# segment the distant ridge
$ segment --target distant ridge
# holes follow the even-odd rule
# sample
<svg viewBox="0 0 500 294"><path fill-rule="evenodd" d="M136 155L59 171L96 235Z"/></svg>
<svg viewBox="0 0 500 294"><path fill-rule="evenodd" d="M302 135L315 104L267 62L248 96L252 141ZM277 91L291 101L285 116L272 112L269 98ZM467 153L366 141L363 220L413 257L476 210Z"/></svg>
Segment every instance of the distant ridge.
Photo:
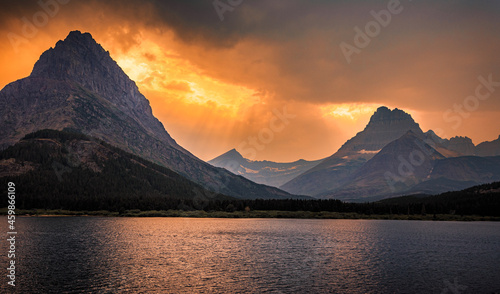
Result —
<svg viewBox="0 0 500 294"><path fill-rule="evenodd" d="M499 136L496 140L484 142L477 145L475 149L475 151L476 155L481 156L499 156L500 154L500 134Z"/></svg>
<svg viewBox="0 0 500 294"><path fill-rule="evenodd" d="M302 159L294 162L286 163L280 163L268 161L254 161L246 159L237 151L233 149L207 162L215 166L224 168L237 175L240 175L257 183L278 187L283 184L304 172L317 165L322 160L312 161L307 161Z"/></svg>

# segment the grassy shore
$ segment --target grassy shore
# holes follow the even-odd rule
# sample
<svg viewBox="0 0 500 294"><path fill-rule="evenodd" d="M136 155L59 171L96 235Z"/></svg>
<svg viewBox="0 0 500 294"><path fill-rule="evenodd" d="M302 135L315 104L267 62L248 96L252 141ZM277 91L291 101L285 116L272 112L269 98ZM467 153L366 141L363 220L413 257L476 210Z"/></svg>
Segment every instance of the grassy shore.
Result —
<svg viewBox="0 0 500 294"><path fill-rule="evenodd" d="M350 213L330 212L324 211L320 212L300 211L237 211L233 212L217 211L208 212L202 211L188 211L174 210L160 211L154 210L150 211L128 210L122 213L106 211L107 210L95 211L80 211L58 210L35 209L31 210L19 210L15 211L18 216L94 216L121 217L182 217L205 218L285 218L308 219L368 219L391 220L416 220L439 221L500 221L500 217L483 216L473 215L464 215L464 216L448 214L426 215L408 215L390 214L384 215L366 214ZM0 215L7 215L7 209L3 207L0 211Z"/></svg>

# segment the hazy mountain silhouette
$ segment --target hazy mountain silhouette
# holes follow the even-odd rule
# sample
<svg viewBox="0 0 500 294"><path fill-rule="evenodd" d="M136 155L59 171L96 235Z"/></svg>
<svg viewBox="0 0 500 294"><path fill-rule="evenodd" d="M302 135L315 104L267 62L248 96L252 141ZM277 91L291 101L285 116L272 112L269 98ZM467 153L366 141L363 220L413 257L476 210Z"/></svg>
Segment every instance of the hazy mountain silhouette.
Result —
<svg viewBox="0 0 500 294"><path fill-rule="evenodd" d="M244 158L239 152L234 149L229 151L207 162L213 165L226 169L237 175L240 175L257 183L278 187L308 170L317 165L322 160L312 161L300 160L288 163L280 163L269 161L254 161Z"/></svg>
<svg viewBox="0 0 500 294"><path fill-rule="evenodd" d="M459 136L455 136L447 140L443 143L442 143L444 147L450 150L458 152L461 155L474 155L475 153L475 146L470 138L466 137Z"/></svg>
<svg viewBox="0 0 500 294"><path fill-rule="evenodd" d="M500 154L500 135L496 140L483 142L479 144L475 147L475 154L479 156L499 156Z"/></svg>

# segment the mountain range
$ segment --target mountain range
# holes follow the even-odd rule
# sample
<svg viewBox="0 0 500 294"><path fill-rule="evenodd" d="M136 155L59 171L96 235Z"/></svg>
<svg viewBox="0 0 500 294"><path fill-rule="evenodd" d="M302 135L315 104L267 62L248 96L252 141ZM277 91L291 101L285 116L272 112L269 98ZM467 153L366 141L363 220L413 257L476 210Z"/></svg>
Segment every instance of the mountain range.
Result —
<svg viewBox="0 0 500 294"><path fill-rule="evenodd" d="M348 201L367 201L407 194L436 194L448 191L459 190L476 185L500 180L500 138L490 142L484 142L475 146L470 138L457 136L449 139L440 138L431 130L424 133L410 115L399 109L391 110L383 106L375 111L364 130L358 133L332 155L318 162L314 162L315 166L309 169L305 165L298 169L297 176L285 183L268 181L268 183L291 193L308 195L318 198L333 198ZM267 161L258 162L258 168L251 168L249 160L243 158L234 150L209 162L215 165L227 168L231 171L258 182L265 179L282 178L286 179L289 173L286 169L274 169L275 163ZM267 171L264 178L261 171Z"/></svg>
<svg viewBox="0 0 500 294"><path fill-rule="evenodd" d="M365 201L399 195L418 194L436 194L451 191L464 189L471 186L500 180L500 156L492 157L465 156L447 157L440 153L434 144L423 136L415 133L410 130L406 134L390 143L353 173L351 177L335 190L326 192L317 196L321 198L334 198L349 201Z"/></svg>
<svg viewBox="0 0 500 294"><path fill-rule="evenodd" d="M235 174L240 175L257 183L278 187L298 176L304 172L312 168L321 162L321 160L311 161L307 161L302 159L294 162L286 163L280 163L268 161L254 161L245 159L237 150L233 149L207 162L217 167L225 168Z"/></svg>
<svg viewBox="0 0 500 294"><path fill-rule="evenodd" d="M146 194L157 195L154 202L172 198L190 200L196 195L202 195L202 199L238 199L333 198L348 201L368 201L409 194L435 194L500 180L500 136L496 140L475 145L468 137L441 138L431 130L424 132L407 112L380 106L374 113L364 129L346 142L334 153L325 159L314 161L300 160L288 163L244 159L234 148L208 162L204 162L176 143L153 113L148 100L140 93L138 88L104 49L87 33L72 31L67 37L41 55L29 76L9 84L0 91L0 180L14 177L36 191L38 186L71 194L69 183L94 202L99 197L116 209L116 198L84 190L86 183L74 175L83 175L90 182L100 177L122 184L116 190L135 197L132 203ZM69 169L76 173L63 173ZM50 181L55 175L58 181Z"/></svg>
<svg viewBox="0 0 500 294"><path fill-rule="evenodd" d="M339 150L329 157L328 157L315 167L296 178L284 184L281 188L287 191L295 191L292 193L299 193L307 195L320 195L338 188L351 178L353 173L370 159L386 145L404 135L407 131L412 130L416 133L421 134L422 132L418 124L414 122L410 115L399 109L390 110L386 107L379 107L372 116L364 130L358 133L341 146Z"/></svg>
<svg viewBox="0 0 500 294"><path fill-rule="evenodd" d="M9 84L0 91L0 150L16 143L27 134L43 129L64 130L74 130L102 140L111 145L170 169L211 191L239 198L290 198L295 196L273 187L258 184L200 160L182 147L167 133L160 121L153 116L149 102L139 91L136 85L101 46L87 33L72 31L65 39L43 53L35 64L30 76Z"/></svg>

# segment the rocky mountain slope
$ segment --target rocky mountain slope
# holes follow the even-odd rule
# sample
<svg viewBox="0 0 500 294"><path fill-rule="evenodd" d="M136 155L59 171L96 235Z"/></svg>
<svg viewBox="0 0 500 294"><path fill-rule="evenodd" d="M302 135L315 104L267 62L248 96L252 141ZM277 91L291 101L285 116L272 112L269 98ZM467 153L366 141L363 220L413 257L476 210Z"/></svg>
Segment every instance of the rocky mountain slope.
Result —
<svg viewBox="0 0 500 294"><path fill-rule="evenodd" d="M397 109L390 110L386 107L380 107L372 116L365 129L346 142L336 153L324 160L315 167L288 182L279 188L281 188L288 192L309 195L320 195L336 189L344 184L355 171L376 154L385 146L389 143L397 139L410 130L418 134L424 134L419 126L410 115L401 110Z"/></svg>
<svg viewBox="0 0 500 294"><path fill-rule="evenodd" d="M424 139L426 137L410 131L408 133L387 145L353 174L346 183L337 189L324 194L321 198L331 198L357 202L385 198L398 195L413 194L435 194L459 190L480 184L488 183L500 180L500 156L493 157L463 156L446 158Z"/></svg>
<svg viewBox="0 0 500 294"><path fill-rule="evenodd" d="M490 142L484 142L475 147L470 138L457 136L450 139L439 138L432 130L424 133L410 115L398 109L391 110L381 106L373 115L364 130L345 143L336 153L322 161L318 165L286 183L281 188L292 193L300 193L322 198L333 198L351 201L361 201L411 193L425 193L432 194L462 189L475 185L490 182L498 179L500 172L495 166L498 162L496 157L483 158L471 155L490 156L500 154L500 139ZM418 163L413 165L412 160Z"/></svg>
<svg viewBox="0 0 500 294"><path fill-rule="evenodd" d="M14 144L26 134L42 129L73 129L100 139L114 146L169 168L212 191L241 198L289 198L294 196L275 188L256 184L242 177L237 176L221 168L214 167L202 161L177 144L165 130L163 126L153 115L149 102L139 91L136 85L121 69L105 50L94 40L90 34L73 31L62 41L57 42L56 46L44 52L36 63L30 76L7 85L0 93L0 145L2 149Z"/></svg>
<svg viewBox="0 0 500 294"><path fill-rule="evenodd" d="M200 206L211 200L235 199L224 195L213 193L167 168L153 163L96 139L81 134L51 130L42 130L28 135L16 144L0 152L0 182L14 182L21 197L17 207L28 209L35 208L83 210L104 210L118 211L122 209L141 209L146 210L172 208L183 208L182 203L190 203L192 210L195 203Z"/></svg>
<svg viewBox="0 0 500 294"><path fill-rule="evenodd" d="M435 160L446 158L428 144L422 140L423 135L418 135L412 131L408 131L406 134L388 144L353 174L344 185L333 192L326 193L322 196L325 198L334 198L348 200L358 200L375 196L397 194L405 191L424 180L432 170Z"/></svg>

